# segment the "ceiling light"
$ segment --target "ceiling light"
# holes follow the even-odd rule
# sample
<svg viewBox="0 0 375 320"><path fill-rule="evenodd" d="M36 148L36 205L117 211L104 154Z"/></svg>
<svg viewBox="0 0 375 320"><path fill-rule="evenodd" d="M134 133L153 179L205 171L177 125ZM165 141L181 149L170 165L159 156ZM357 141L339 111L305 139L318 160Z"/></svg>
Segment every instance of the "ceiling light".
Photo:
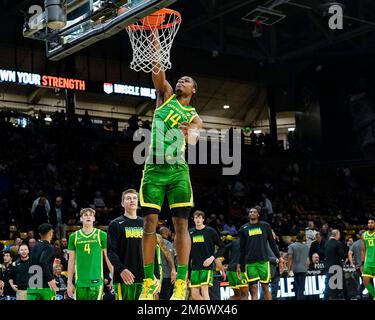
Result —
<svg viewBox="0 0 375 320"><path fill-rule="evenodd" d="M231 107L228 105L224 105L223 108L225 109L229 109Z"/></svg>
<svg viewBox="0 0 375 320"><path fill-rule="evenodd" d="M258 134L262 133L262 130L254 130L255 135L256 134Z"/></svg>
<svg viewBox="0 0 375 320"><path fill-rule="evenodd" d="M291 132L295 131L295 128L288 128L288 131Z"/></svg>

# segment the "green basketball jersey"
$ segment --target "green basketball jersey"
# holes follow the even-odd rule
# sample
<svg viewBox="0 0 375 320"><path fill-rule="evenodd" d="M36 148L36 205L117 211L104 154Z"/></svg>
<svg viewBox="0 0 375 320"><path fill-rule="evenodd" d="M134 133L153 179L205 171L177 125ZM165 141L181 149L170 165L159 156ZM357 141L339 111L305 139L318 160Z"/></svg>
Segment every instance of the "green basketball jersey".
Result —
<svg viewBox="0 0 375 320"><path fill-rule="evenodd" d="M196 110L190 106L182 106L174 94L159 107L155 109L152 127L152 134L149 157L147 162L154 158L170 160L174 158L176 163L185 163L184 155L185 147L185 138L178 125L184 122L190 123L197 115Z"/></svg>
<svg viewBox="0 0 375 320"><path fill-rule="evenodd" d="M82 229L75 232L70 235L68 249L74 251L76 256L75 271L75 283L77 287L87 287L103 285L103 259L102 250L107 248L107 234L101 230L94 228L90 234L85 234Z"/></svg>
<svg viewBox="0 0 375 320"><path fill-rule="evenodd" d="M367 231L363 234L363 238L365 243L366 251L365 263L368 267L369 266L375 267L375 232L374 230L371 234L369 231Z"/></svg>

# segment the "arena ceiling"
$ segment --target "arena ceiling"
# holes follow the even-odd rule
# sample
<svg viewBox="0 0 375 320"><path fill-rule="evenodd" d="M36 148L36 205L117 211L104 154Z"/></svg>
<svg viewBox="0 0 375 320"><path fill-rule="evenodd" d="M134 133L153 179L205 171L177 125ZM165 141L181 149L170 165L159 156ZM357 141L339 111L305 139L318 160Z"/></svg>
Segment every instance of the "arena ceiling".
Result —
<svg viewBox="0 0 375 320"><path fill-rule="evenodd" d="M344 29L333 31L328 28L328 18L324 15L320 5L326 0L231 0L196 0L192 1L180 0L171 6L182 13L183 23L175 41L172 53L172 61L175 69L171 71L173 80L185 73L191 74L196 77L199 84L198 111L203 114L227 118L252 123L258 119L267 116L265 85L287 86L290 82L290 74L295 74L309 64L343 57L374 54L375 49L375 0L340 0L346 4L344 12ZM23 16L26 9L32 4L44 3L37 0L0 0L2 43L43 48L43 44L23 38L22 33ZM80 53L96 57L130 61L130 46L125 31L111 38L98 43ZM245 16L260 7L273 9L279 12L283 17L280 21L270 26L264 25L256 29L254 22L244 20ZM221 107L226 103L232 107L227 111ZM134 102L136 108L140 103Z"/></svg>

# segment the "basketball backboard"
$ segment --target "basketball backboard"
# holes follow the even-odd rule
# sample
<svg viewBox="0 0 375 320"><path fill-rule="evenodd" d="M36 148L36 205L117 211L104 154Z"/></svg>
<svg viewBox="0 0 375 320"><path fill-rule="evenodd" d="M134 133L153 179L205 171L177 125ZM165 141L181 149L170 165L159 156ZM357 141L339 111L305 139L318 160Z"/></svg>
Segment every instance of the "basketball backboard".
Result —
<svg viewBox="0 0 375 320"><path fill-rule="evenodd" d="M48 59L56 61L60 60L103 39L107 38L123 30L125 26L129 25L142 18L160 9L168 6L178 0L61 0L60 8L61 12L59 16L61 20L65 19L65 26L60 29L52 29L48 27L48 13L47 9L41 13L29 17L25 24L23 32L24 36L32 39L41 40L46 42L46 54Z"/></svg>

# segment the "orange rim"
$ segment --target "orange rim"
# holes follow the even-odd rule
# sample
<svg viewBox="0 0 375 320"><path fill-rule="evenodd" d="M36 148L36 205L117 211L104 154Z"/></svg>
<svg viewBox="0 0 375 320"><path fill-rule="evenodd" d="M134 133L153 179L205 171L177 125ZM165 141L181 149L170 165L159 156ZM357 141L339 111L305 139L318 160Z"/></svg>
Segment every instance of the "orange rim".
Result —
<svg viewBox="0 0 375 320"><path fill-rule="evenodd" d="M161 29L165 29L181 23L181 14L175 10L164 8L153 13L150 15L157 15L162 16L167 14L176 16L176 19L170 23L164 24L163 23L157 26L138 25L134 24L127 26L126 28L133 30L148 30ZM144 17L145 18L148 16Z"/></svg>

